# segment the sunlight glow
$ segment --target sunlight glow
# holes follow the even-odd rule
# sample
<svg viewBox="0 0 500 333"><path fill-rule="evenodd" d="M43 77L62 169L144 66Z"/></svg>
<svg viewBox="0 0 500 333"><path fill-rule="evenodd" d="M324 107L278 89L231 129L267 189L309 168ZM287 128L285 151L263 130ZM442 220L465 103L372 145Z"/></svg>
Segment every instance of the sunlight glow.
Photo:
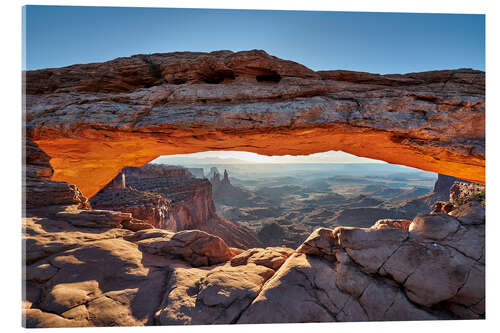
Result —
<svg viewBox="0 0 500 333"><path fill-rule="evenodd" d="M294 156L290 155L278 156L270 156L262 155L250 152L234 151L208 151L198 153L175 155L161 156L154 160L153 163L180 164L203 164L212 163L235 164L262 163L339 163L384 163L386 162L356 156L340 151L331 151L306 155L302 155Z"/></svg>

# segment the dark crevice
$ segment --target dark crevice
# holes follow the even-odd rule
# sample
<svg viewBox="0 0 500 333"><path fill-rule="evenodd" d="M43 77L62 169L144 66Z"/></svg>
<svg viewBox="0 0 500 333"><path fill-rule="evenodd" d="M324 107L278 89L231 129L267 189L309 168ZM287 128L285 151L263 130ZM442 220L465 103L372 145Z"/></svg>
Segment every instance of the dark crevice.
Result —
<svg viewBox="0 0 500 333"><path fill-rule="evenodd" d="M231 81L235 79L235 77L234 72L230 71L222 71L218 72L215 72L202 76L201 79L204 83L211 84L218 84L222 83L227 80Z"/></svg>
<svg viewBox="0 0 500 333"><path fill-rule="evenodd" d="M142 60L149 65L149 72L153 77L157 79L161 79L162 77L162 73L160 65L155 63L148 57L143 57Z"/></svg>
<svg viewBox="0 0 500 333"><path fill-rule="evenodd" d="M280 82L281 78L281 77L278 73L274 71L270 71L270 72L263 74L258 75L257 74L256 79L258 82L269 83L276 83Z"/></svg>
<svg viewBox="0 0 500 333"><path fill-rule="evenodd" d="M435 96L417 95L414 96L414 97L416 101L435 102L433 103L437 102L438 98Z"/></svg>
<svg viewBox="0 0 500 333"><path fill-rule="evenodd" d="M175 84L173 85L178 85L185 84L187 81L188 80L177 78L175 79L174 79L167 83Z"/></svg>

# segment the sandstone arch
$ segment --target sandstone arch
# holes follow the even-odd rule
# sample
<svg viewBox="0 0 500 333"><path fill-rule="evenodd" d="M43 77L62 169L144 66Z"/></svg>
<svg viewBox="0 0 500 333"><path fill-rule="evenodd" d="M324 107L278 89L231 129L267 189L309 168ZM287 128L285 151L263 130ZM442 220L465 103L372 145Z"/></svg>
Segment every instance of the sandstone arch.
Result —
<svg viewBox="0 0 500 333"><path fill-rule="evenodd" d="M270 56L262 50L240 52L220 51L209 53L180 52L164 54L140 55L99 63L25 72L25 111L27 136L37 143L51 158L55 180L63 180L78 186L89 198L113 178L125 166L140 166L161 155L188 153L210 150L241 150L270 155L301 155L330 150L340 150L353 154L449 175L484 184L485 178L485 76L484 72L466 69L383 75L346 71L313 71L299 64Z"/></svg>

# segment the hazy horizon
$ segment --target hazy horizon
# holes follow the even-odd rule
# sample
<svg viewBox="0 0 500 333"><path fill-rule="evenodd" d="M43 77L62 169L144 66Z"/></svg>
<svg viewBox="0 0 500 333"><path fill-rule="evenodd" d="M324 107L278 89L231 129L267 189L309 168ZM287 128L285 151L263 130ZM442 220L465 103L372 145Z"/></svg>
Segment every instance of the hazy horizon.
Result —
<svg viewBox="0 0 500 333"><path fill-rule="evenodd" d="M226 164L322 164L320 163L330 164L373 163L378 164L387 162L357 156L340 151L331 151L311 154L309 155L300 155L294 156L290 155L276 156L278 155L268 156L250 152L238 151L208 151L195 153L161 156L151 162L153 163L170 164L188 164L188 165L217 163Z"/></svg>

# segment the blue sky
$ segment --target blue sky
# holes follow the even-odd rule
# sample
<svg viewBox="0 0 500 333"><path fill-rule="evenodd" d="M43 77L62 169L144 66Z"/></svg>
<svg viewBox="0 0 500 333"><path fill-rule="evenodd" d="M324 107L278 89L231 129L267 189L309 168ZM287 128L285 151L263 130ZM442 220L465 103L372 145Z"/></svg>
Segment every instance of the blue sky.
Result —
<svg viewBox="0 0 500 333"><path fill-rule="evenodd" d="M483 15L459 14L429 14L281 11L183 9L155 8L27 6L24 19L26 26L26 58L25 69L35 69L64 66L79 63L98 62L140 53L183 51L210 51L224 49L234 50L263 49L273 55L301 63L314 70L343 69L381 73L403 73L428 70L466 67L485 70L485 27Z"/></svg>

